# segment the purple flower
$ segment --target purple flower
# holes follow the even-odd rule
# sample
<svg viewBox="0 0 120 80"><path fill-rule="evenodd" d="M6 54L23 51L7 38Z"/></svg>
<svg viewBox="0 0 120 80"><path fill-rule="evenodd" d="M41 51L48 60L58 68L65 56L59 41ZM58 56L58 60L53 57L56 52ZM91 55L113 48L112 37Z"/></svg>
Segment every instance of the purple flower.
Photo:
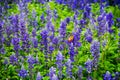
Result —
<svg viewBox="0 0 120 80"><path fill-rule="evenodd" d="M37 48L38 46L38 42L37 38L33 38L32 41L34 48Z"/></svg>
<svg viewBox="0 0 120 80"><path fill-rule="evenodd" d="M50 43L49 48L49 53L52 53L54 50L55 49L52 43Z"/></svg>
<svg viewBox="0 0 120 80"><path fill-rule="evenodd" d="M57 45L59 40L58 39L57 37L54 37L52 41L52 43Z"/></svg>
<svg viewBox="0 0 120 80"><path fill-rule="evenodd" d="M32 31L32 36L35 37L36 35L36 31L35 27Z"/></svg>
<svg viewBox="0 0 120 80"><path fill-rule="evenodd" d="M89 18L90 16L90 14L91 8L89 4L88 3L85 7L85 10L83 14L83 18L86 19L84 18Z"/></svg>
<svg viewBox="0 0 120 80"><path fill-rule="evenodd" d="M104 48L106 46L107 42L106 40L103 40L102 45Z"/></svg>
<svg viewBox="0 0 120 80"><path fill-rule="evenodd" d="M53 74L52 78L49 80L59 80L57 76L58 75Z"/></svg>
<svg viewBox="0 0 120 80"><path fill-rule="evenodd" d="M116 21L119 22L120 22L120 18L117 18Z"/></svg>
<svg viewBox="0 0 120 80"><path fill-rule="evenodd" d="M93 39L92 40L92 36L86 36L86 40L90 43L91 43Z"/></svg>
<svg viewBox="0 0 120 80"><path fill-rule="evenodd" d="M98 16L98 29L97 27L98 32L98 36L101 36L102 35L109 30L108 25L106 18L106 16L107 14L103 12L102 14Z"/></svg>
<svg viewBox="0 0 120 80"><path fill-rule="evenodd" d="M7 60L5 57L4 62L5 65L8 64L8 58Z"/></svg>
<svg viewBox="0 0 120 80"><path fill-rule="evenodd" d="M32 0L21 0L25 3L27 3L31 1Z"/></svg>
<svg viewBox="0 0 120 80"><path fill-rule="evenodd" d="M12 30L13 28L11 26L7 26L6 28L6 32L8 40L11 41L11 34L12 34L14 30Z"/></svg>
<svg viewBox="0 0 120 80"><path fill-rule="evenodd" d="M6 53L4 47L4 45L0 50L1 55L2 54L5 54ZM0 47L1 47L1 46L0 45Z"/></svg>
<svg viewBox="0 0 120 80"><path fill-rule="evenodd" d="M49 74L50 80L58 80L56 76L55 77L56 68L52 67L48 70L50 71Z"/></svg>
<svg viewBox="0 0 120 80"><path fill-rule="evenodd" d="M48 31L46 30L42 30L41 35L42 39L45 40L47 39L48 35Z"/></svg>
<svg viewBox="0 0 120 80"><path fill-rule="evenodd" d="M39 0L37 1L43 4L46 2L43 0Z"/></svg>
<svg viewBox="0 0 120 80"><path fill-rule="evenodd" d="M111 28L114 22L113 19L113 14L112 13L108 13L106 16L106 20L108 21L108 30L111 34L113 32Z"/></svg>
<svg viewBox="0 0 120 80"><path fill-rule="evenodd" d="M93 57L100 54L100 43L96 41L93 41L91 45L91 47L90 52L91 52Z"/></svg>
<svg viewBox="0 0 120 80"><path fill-rule="evenodd" d="M113 18L113 14L112 13L108 13L106 17L108 21L111 21Z"/></svg>
<svg viewBox="0 0 120 80"><path fill-rule="evenodd" d="M10 59L10 63L14 65L14 64L18 62L18 60L16 56L14 55L12 55L8 58Z"/></svg>
<svg viewBox="0 0 120 80"><path fill-rule="evenodd" d="M36 20L34 20L33 22L32 20L32 25L35 29L37 25L38 27L38 24Z"/></svg>
<svg viewBox="0 0 120 80"><path fill-rule="evenodd" d="M90 29L87 29L86 33L85 34L85 38L90 44L92 42L93 38L92 37L92 33Z"/></svg>
<svg viewBox="0 0 120 80"><path fill-rule="evenodd" d="M87 11L84 11L83 14L83 18L85 19L89 17L89 15Z"/></svg>
<svg viewBox="0 0 120 80"><path fill-rule="evenodd" d="M73 61L74 61L75 51L75 49L73 43L71 43L69 48L70 60Z"/></svg>
<svg viewBox="0 0 120 80"><path fill-rule="evenodd" d="M91 49L90 50L92 54L93 58L93 61L92 62L94 67L97 68L97 64L99 59L100 53L100 43L96 41L92 41L94 42L91 44Z"/></svg>
<svg viewBox="0 0 120 80"><path fill-rule="evenodd" d="M16 35L12 40L12 44L14 45L14 49L17 53L20 48L20 44L19 46L20 39L18 38L17 37Z"/></svg>
<svg viewBox="0 0 120 80"><path fill-rule="evenodd" d="M79 66L78 69L78 74L79 80L82 80L82 76L83 76L82 72L83 70L82 66Z"/></svg>
<svg viewBox="0 0 120 80"><path fill-rule="evenodd" d="M120 78L120 72L115 72L115 78L114 76L113 80L119 80Z"/></svg>
<svg viewBox="0 0 120 80"><path fill-rule="evenodd" d="M116 21L116 25L119 29L120 27L120 18L117 18Z"/></svg>
<svg viewBox="0 0 120 80"><path fill-rule="evenodd" d="M18 36L19 29L18 22L19 24L18 15L12 15L14 16L10 16L10 18L9 18L11 23L13 27L12 28L15 34L16 33Z"/></svg>
<svg viewBox="0 0 120 80"><path fill-rule="evenodd" d="M41 77L40 72L38 72L37 75L36 80L42 80L42 75Z"/></svg>
<svg viewBox="0 0 120 80"><path fill-rule="evenodd" d="M36 62L36 60L30 55L29 54L27 61L29 64L29 68L33 68L33 64L37 63Z"/></svg>
<svg viewBox="0 0 120 80"><path fill-rule="evenodd" d="M44 30L46 29L42 30L41 34L40 32L41 38L41 45L43 45L42 49L41 47L42 51L44 51L45 59L47 60L45 60L47 63L48 53L48 34L49 34L48 30Z"/></svg>
<svg viewBox="0 0 120 80"><path fill-rule="evenodd" d="M72 71L73 65L72 67L72 62L69 58L68 61L65 63L66 67L66 72L68 77L72 78Z"/></svg>
<svg viewBox="0 0 120 80"><path fill-rule="evenodd" d="M60 52L61 51L64 50L64 45L62 43L59 47Z"/></svg>
<svg viewBox="0 0 120 80"><path fill-rule="evenodd" d="M47 6L47 11L46 9L47 16L46 18L49 22L51 20L52 16L50 8L50 6Z"/></svg>
<svg viewBox="0 0 120 80"><path fill-rule="evenodd" d="M99 16L98 16L97 20L98 22L103 21L101 20L105 18L101 15Z"/></svg>
<svg viewBox="0 0 120 80"><path fill-rule="evenodd" d="M73 43L76 47L78 46L74 44L80 40L80 32L77 32L77 31L73 33L74 39L73 38ZM78 47L80 47L79 45Z"/></svg>
<svg viewBox="0 0 120 80"><path fill-rule="evenodd" d="M45 21L44 14L42 14L40 18L43 23Z"/></svg>
<svg viewBox="0 0 120 80"><path fill-rule="evenodd" d="M28 74L27 70L24 69L24 67L22 67L21 70L20 70L18 75L23 78L25 78Z"/></svg>
<svg viewBox="0 0 120 80"><path fill-rule="evenodd" d="M69 24L70 20L70 18L68 16L66 19L67 24Z"/></svg>
<svg viewBox="0 0 120 80"><path fill-rule="evenodd" d="M112 80L112 77L109 71L107 71L104 75L104 80Z"/></svg>
<svg viewBox="0 0 120 80"><path fill-rule="evenodd" d="M32 18L36 18L36 11L34 9L32 12Z"/></svg>
<svg viewBox="0 0 120 80"><path fill-rule="evenodd" d="M57 62L58 61L62 61L64 58L61 52L59 50L58 53L56 57Z"/></svg>
<svg viewBox="0 0 120 80"><path fill-rule="evenodd" d="M66 21L62 21L64 22L61 22L59 30L59 35L60 33L61 38L65 38L66 36Z"/></svg>
<svg viewBox="0 0 120 80"><path fill-rule="evenodd" d="M88 75L87 80L92 80L92 78L93 77L89 76Z"/></svg>
<svg viewBox="0 0 120 80"><path fill-rule="evenodd" d="M53 17L54 15L54 19L55 21L58 17L58 16L56 8L53 12L54 12Z"/></svg>
<svg viewBox="0 0 120 80"><path fill-rule="evenodd" d="M22 49L26 51L27 52L30 47L30 42L29 44L30 40L29 35L28 33L25 33L22 38Z"/></svg>
<svg viewBox="0 0 120 80"><path fill-rule="evenodd" d="M81 45L80 41L79 43L80 37L81 29L77 27L74 29L77 31L73 32L74 40L73 38L73 43L74 47L80 47Z"/></svg>
<svg viewBox="0 0 120 80"><path fill-rule="evenodd" d="M62 65L63 57L63 56L61 52L59 50L58 53L56 57L56 61L57 67L59 70L59 75L58 73L60 80L62 77L62 69L63 63Z"/></svg>
<svg viewBox="0 0 120 80"><path fill-rule="evenodd" d="M54 38L54 32L49 32L51 33L48 38L49 38L49 42L51 42Z"/></svg>
<svg viewBox="0 0 120 80"><path fill-rule="evenodd" d="M88 59L85 63L85 68L86 68L88 73L91 73L92 71L92 60Z"/></svg>
<svg viewBox="0 0 120 80"><path fill-rule="evenodd" d="M62 4L62 0L56 0L57 3Z"/></svg>
<svg viewBox="0 0 120 80"><path fill-rule="evenodd" d="M81 28L82 28L86 27L84 26L86 23L87 22L83 19L81 19L80 22Z"/></svg>

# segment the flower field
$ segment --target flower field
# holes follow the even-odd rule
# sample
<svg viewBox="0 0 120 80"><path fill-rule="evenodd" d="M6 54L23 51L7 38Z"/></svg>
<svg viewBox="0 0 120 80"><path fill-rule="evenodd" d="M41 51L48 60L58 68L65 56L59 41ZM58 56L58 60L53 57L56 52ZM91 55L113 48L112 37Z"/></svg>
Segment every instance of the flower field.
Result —
<svg viewBox="0 0 120 80"><path fill-rule="evenodd" d="M106 2L110 0L54 0L0 0L0 80L120 80L120 4L112 6ZM120 2L116 0L116 4Z"/></svg>

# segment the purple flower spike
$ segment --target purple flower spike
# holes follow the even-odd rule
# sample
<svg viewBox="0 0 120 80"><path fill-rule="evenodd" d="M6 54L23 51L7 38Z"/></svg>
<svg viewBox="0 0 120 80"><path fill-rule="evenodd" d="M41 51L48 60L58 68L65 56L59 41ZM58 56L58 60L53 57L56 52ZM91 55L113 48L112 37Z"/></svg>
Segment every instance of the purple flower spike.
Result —
<svg viewBox="0 0 120 80"><path fill-rule="evenodd" d="M119 80L120 78L120 72L115 72L115 78L114 76L113 80Z"/></svg>
<svg viewBox="0 0 120 80"><path fill-rule="evenodd" d="M20 44L19 46L20 39L15 36L12 40L12 44L14 45L14 49L17 53L20 48Z"/></svg>
<svg viewBox="0 0 120 80"><path fill-rule="evenodd" d="M52 41L52 43L57 45L59 40L58 39L57 37L54 37Z"/></svg>
<svg viewBox="0 0 120 80"><path fill-rule="evenodd" d="M51 54L54 50L55 49L52 43L50 43L49 48L49 53Z"/></svg>
<svg viewBox="0 0 120 80"><path fill-rule="evenodd" d="M49 80L59 80L57 76L58 75L53 74L53 77Z"/></svg>
<svg viewBox="0 0 120 80"><path fill-rule="evenodd" d="M85 34L85 39L90 43L91 43L93 39L92 36L92 31L89 29L88 28Z"/></svg>
<svg viewBox="0 0 120 80"><path fill-rule="evenodd" d="M64 22L61 22L60 29L59 28L59 33L61 37L61 38L65 38L66 36L66 21L62 21Z"/></svg>
<svg viewBox="0 0 120 80"><path fill-rule="evenodd" d="M56 61L57 67L59 70L59 75L58 73L60 80L62 77L62 66L63 66L62 62L64 58L63 57L62 53L59 51L58 52L58 53L56 57Z"/></svg>
<svg viewBox="0 0 120 80"><path fill-rule="evenodd" d="M72 67L72 62L69 58L68 61L65 63L66 67L66 72L68 76L68 77L72 78L73 77L72 74L72 69L73 65Z"/></svg>
<svg viewBox="0 0 120 80"><path fill-rule="evenodd" d="M96 41L93 41L93 42L91 46L90 52L91 52L93 57L100 54L100 43Z"/></svg>
<svg viewBox="0 0 120 80"><path fill-rule="evenodd" d="M85 68L86 68L88 73L91 73L92 71L92 62L89 58L86 63L85 61Z"/></svg>
<svg viewBox="0 0 120 80"><path fill-rule="evenodd" d="M91 49L90 50L92 54L93 58L92 64L93 62L93 68L94 66L96 70L98 64L100 53L100 43L96 41L92 41L94 42L91 44Z"/></svg>
<svg viewBox="0 0 120 80"><path fill-rule="evenodd" d="M28 60L27 60L29 64L29 68L33 68L33 64L37 63L36 62L36 61L30 54L28 57Z"/></svg>
<svg viewBox="0 0 120 80"><path fill-rule="evenodd" d="M10 63L14 65L14 64L18 62L18 60L16 56L15 55L11 55L10 58Z"/></svg>
<svg viewBox="0 0 120 80"><path fill-rule="evenodd" d="M33 47L36 48L38 47L38 42L37 38L33 38L32 40L33 44Z"/></svg>
<svg viewBox="0 0 120 80"><path fill-rule="evenodd" d="M69 24L70 20L70 18L68 16L66 19L67 24Z"/></svg>
<svg viewBox="0 0 120 80"><path fill-rule="evenodd" d="M49 74L50 80L58 80L57 76L55 75L56 69L57 68L51 67L50 70Z"/></svg>
<svg viewBox="0 0 120 80"><path fill-rule="evenodd" d="M120 22L120 18L117 18L116 21L119 22Z"/></svg>
<svg viewBox="0 0 120 80"><path fill-rule="evenodd" d="M23 78L25 78L28 74L27 70L25 70L23 66L22 66L21 70L20 70L18 75Z"/></svg>
<svg viewBox="0 0 120 80"><path fill-rule="evenodd" d="M73 61L74 62L75 50L73 43L71 43L69 48L69 52L71 61Z"/></svg>
<svg viewBox="0 0 120 80"><path fill-rule="evenodd" d="M1 54L5 54L6 53L4 48L3 46L0 50L0 52Z"/></svg>
<svg viewBox="0 0 120 80"><path fill-rule="evenodd" d="M83 70L82 66L79 66L78 69L78 74L79 80L82 80L82 76L83 76L82 72Z"/></svg>
<svg viewBox="0 0 120 80"><path fill-rule="evenodd" d="M107 71L104 75L104 80L111 80L112 78L112 77L109 71Z"/></svg>
<svg viewBox="0 0 120 80"><path fill-rule="evenodd" d="M64 59L62 54L59 50L58 53L56 57L56 60L61 61Z"/></svg>
<svg viewBox="0 0 120 80"><path fill-rule="evenodd" d="M40 72L38 72L37 75L36 80L42 80L42 75L41 77Z"/></svg>
<svg viewBox="0 0 120 80"><path fill-rule="evenodd" d="M37 34L36 35L36 30L35 27L32 31L32 35L34 38Z"/></svg>

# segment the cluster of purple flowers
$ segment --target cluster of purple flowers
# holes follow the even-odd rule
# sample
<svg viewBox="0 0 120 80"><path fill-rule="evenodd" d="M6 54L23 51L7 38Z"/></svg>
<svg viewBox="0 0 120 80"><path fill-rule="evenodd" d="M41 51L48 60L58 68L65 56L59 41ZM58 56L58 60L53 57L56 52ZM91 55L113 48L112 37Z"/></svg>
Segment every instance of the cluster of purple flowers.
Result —
<svg viewBox="0 0 120 80"><path fill-rule="evenodd" d="M3 30L4 30L3 27L3 21L0 21L0 53L4 54L5 53L4 48L4 41Z"/></svg>
<svg viewBox="0 0 120 80"><path fill-rule="evenodd" d="M62 62L64 57L63 56L61 52L59 51L56 57L56 61L57 67L59 70L59 76L58 76L61 80L62 76L62 71L63 63Z"/></svg>
<svg viewBox="0 0 120 80"><path fill-rule="evenodd" d="M96 69L99 59L100 55L100 43L96 41L95 40L91 46L91 51L93 58L93 65Z"/></svg>
<svg viewBox="0 0 120 80"><path fill-rule="evenodd" d="M72 65L72 61L69 59L68 59L65 65L66 65L67 69L66 67L66 72L69 78L70 78L74 77L72 75L72 70L73 66Z"/></svg>
<svg viewBox="0 0 120 80"><path fill-rule="evenodd" d="M19 41L20 43L20 41L19 37L18 39L16 35L12 40L12 44L14 45L14 49L17 57L18 57L18 52L20 48Z"/></svg>
<svg viewBox="0 0 120 80"><path fill-rule="evenodd" d="M56 74L56 68L52 67L51 66L49 74L50 78L50 80L58 80L58 78Z"/></svg>
<svg viewBox="0 0 120 80"><path fill-rule="evenodd" d="M87 29L86 33L85 34L85 39L90 43L91 43L93 39L92 36L93 35L90 29Z"/></svg>
<svg viewBox="0 0 120 80"><path fill-rule="evenodd" d="M10 58L10 63L14 65L18 62L18 58L14 55L11 55Z"/></svg>
<svg viewBox="0 0 120 80"><path fill-rule="evenodd" d="M62 4L68 5L70 7L74 10L74 9L78 9L83 10L85 5L88 3L90 3L94 2L95 3L100 1L98 0L56 0L57 3ZM101 0L101 4L103 2L105 2L105 0Z"/></svg>
<svg viewBox="0 0 120 80"><path fill-rule="evenodd" d="M28 74L27 70L24 69L24 66L22 66L20 72L19 70L19 74L18 75L23 78L25 78Z"/></svg>
<svg viewBox="0 0 120 80"><path fill-rule="evenodd" d="M41 77L40 72L38 72L37 75L36 80L42 80L42 75Z"/></svg>
<svg viewBox="0 0 120 80"><path fill-rule="evenodd" d="M105 33L109 32L111 35L113 32L112 27L114 23L113 18L113 14L111 13L106 13L104 9L104 6L101 2L100 11L100 15L94 19L94 17L91 11L91 7L90 0L56 0L56 2L60 4L64 4L69 6L73 9L74 13L74 16L65 18L65 19L60 21L60 26L57 30L54 26L53 21L57 20L60 17L57 13L57 9L56 9L52 11L48 5L45 13L44 15L44 11L40 17L40 20L42 24L46 24L44 28L39 28L38 29L39 25L37 21L37 12L33 10L32 14L32 18L28 18L29 12L27 8L28 4L32 0L21 0L17 2L20 13L6 18L2 21L0 18L0 53L3 54L5 53L5 48L6 48L10 47L10 50L7 52L10 52L9 61L13 66L25 65L27 61L28 69L26 69L22 66L22 67L19 71L18 75L22 78L26 78L29 75L32 80L33 74L37 72L36 79L37 80L42 80L45 75L46 75L47 71L44 76L39 70L41 70L41 67L37 67L42 65L42 67L46 69L50 68L49 71L49 76L50 80L61 80L65 77L70 78L74 80L76 74L78 79L82 80L83 77L84 67L80 66L80 64L74 65L76 64L73 64L77 62L76 57L79 53L80 48L82 47L81 40L85 39L88 43L87 42L88 47L90 43L91 47L90 45L90 51L93 59L88 59L85 63L86 72L88 73L88 77L87 78L88 80L92 80L91 74L93 70L97 70L100 56L100 43L101 43L99 39L101 36L103 37ZM114 74L116 75L112 77L111 73L107 71L104 75L104 80L118 80L120 75L119 71ZM67 28L71 21L75 25L73 30L70 34L67 32ZM96 35L94 31L97 31L98 35L98 37L97 35L99 41L95 40L94 37ZM77 72L78 73L73 73L74 69L77 65ZM41 3L43 4L47 1L41 0L37 0ZM117 19L117 25L119 29L119 27L120 19ZM120 45L120 33L118 33L119 39L118 45ZM52 65L54 61L55 58L56 60L56 65ZM57 68L55 68L48 65L57 66ZM63 69L66 69L66 73L63 72ZM6 58L4 63L8 63ZM78 19L80 15L81 15L81 19ZM15 54L11 54L11 50L14 53ZM29 26L33 26L31 27L29 31ZM95 3L98 0L94 0ZM11 43L13 48L11 49ZM56 51L58 51L58 54L56 54ZM36 72L32 71L36 69ZM83 11L80 12L79 9ZM104 2L104 0L100 1ZM93 24L93 26L90 25ZM0 9L1 11L1 6ZM79 10L74 10L77 9ZM41 64L44 63L46 64Z"/></svg>
<svg viewBox="0 0 120 80"><path fill-rule="evenodd" d="M85 63L85 67L86 67L88 73L91 73L92 71L92 60L88 59Z"/></svg>
<svg viewBox="0 0 120 80"><path fill-rule="evenodd" d="M37 63L36 62L36 61L30 54L28 57L28 60L27 60L29 64L29 67L30 69L33 68L33 64Z"/></svg>

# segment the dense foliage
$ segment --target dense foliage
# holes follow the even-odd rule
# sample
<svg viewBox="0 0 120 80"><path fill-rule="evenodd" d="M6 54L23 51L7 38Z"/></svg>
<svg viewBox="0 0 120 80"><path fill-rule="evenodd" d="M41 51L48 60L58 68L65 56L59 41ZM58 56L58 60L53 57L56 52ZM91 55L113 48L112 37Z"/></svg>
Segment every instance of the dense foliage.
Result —
<svg viewBox="0 0 120 80"><path fill-rule="evenodd" d="M119 6L109 6L105 0L101 0L99 3L97 0L93 0L93 3L89 2L91 0L52 0L54 1L49 0L47 1L43 0L39 0L36 2L29 0L15 0L17 1L9 5L6 1L4 4L1 0L0 7L0 80L119 80L120 78L120 15L120 11Z"/></svg>

